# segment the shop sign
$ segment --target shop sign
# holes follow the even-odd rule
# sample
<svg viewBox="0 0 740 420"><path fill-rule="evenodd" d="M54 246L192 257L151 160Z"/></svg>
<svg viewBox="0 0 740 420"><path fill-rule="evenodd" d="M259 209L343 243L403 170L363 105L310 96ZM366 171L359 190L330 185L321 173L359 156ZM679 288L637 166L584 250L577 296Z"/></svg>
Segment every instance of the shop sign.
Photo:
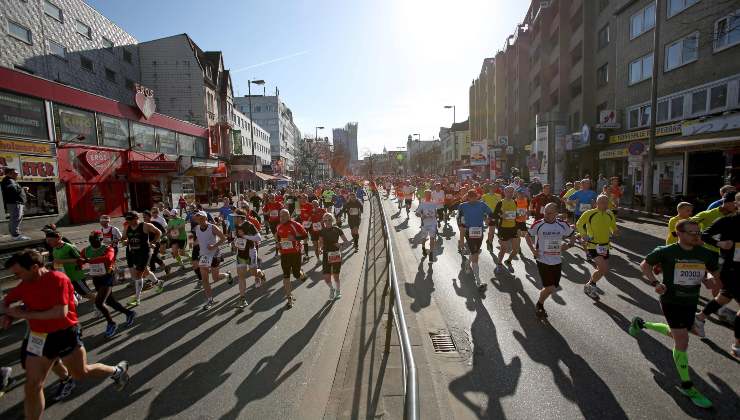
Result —
<svg viewBox="0 0 740 420"><path fill-rule="evenodd" d="M645 149L645 144L642 142L633 142L635 143L631 143L628 147L628 150L630 155L640 155L644 153Z"/></svg>
<svg viewBox="0 0 740 420"><path fill-rule="evenodd" d="M38 143L14 140L0 139L0 151L46 155L52 156L54 153L54 145L51 143Z"/></svg>
<svg viewBox="0 0 740 420"><path fill-rule="evenodd" d="M616 129L620 128L620 124L617 121L617 115L615 110L601 110L599 117L599 122L596 126L597 129Z"/></svg>
<svg viewBox="0 0 740 420"><path fill-rule="evenodd" d="M142 114L148 120L156 110L156 104L153 90L149 88L143 86L137 83L135 86L135 102L138 108Z"/></svg>
<svg viewBox="0 0 740 420"><path fill-rule="evenodd" d="M175 161L154 160L148 161L140 161L131 161L130 164L132 170L144 173L162 173L177 172L177 162Z"/></svg>
<svg viewBox="0 0 740 420"><path fill-rule="evenodd" d="M197 158L192 158L192 165L190 165L194 168L207 168L214 169L218 167L218 161L216 160Z"/></svg>
<svg viewBox="0 0 740 420"><path fill-rule="evenodd" d="M649 138L649 129L643 129L609 137L609 143L618 143ZM682 133L682 123L675 123L673 124L656 127L656 137L678 134Z"/></svg>
<svg viewBox="0 0 740 420"><path fill-rule="evenodd" d="M487 164L487 141L472 141L470 148L470 162L471 166L482 166Z"/></svg>
<svg viewBox="0 0 740 420"><path fill-rule="evenodd" d="M114 164L114 159L111 152L102 150L86 150L81 158L82 161L87 164L88 167L92 169L95 174L100 175L107 171Z"/></svg>
<svg viewBox="0 0 740 420"><path fill-rule="evenodd" d="M608 150L603 150L599 152L599 159L609 159L627 157L629 154L628 147L623 148Z"/></svg>
<svg viewBox="0 0 740 420"><path fill-rule="evenodd" d="M526 145L524 147L525 152L526 151L532 151L532 145L530 144Z"/></svg>
<svg viewBox="0 0 740 420"><path fill-rule="evenodd" d="M713 118L703 121L699 120L685 121L682 124L682 135L689 136L728 130L740 129L740 114L732 114L730 115Z"/></svg>
<svg viewBox="0 0 740 420"><path fill-rule="evenodd" d="M20 175L23 181L45 181L58 179L58 168L56 159L44 157L26 156L21 156L21 168Z"/></svg>

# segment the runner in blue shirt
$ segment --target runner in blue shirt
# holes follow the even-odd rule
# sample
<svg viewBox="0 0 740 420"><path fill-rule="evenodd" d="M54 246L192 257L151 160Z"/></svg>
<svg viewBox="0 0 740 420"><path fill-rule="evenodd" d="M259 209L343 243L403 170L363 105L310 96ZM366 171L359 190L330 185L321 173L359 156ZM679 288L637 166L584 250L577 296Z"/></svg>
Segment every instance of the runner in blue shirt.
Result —
<svg viewBox="0 0 740 420"><path fill-rule="evenodd" d="M343 214L342 210L346 201L342 194L336 194L333 198L333 203L334 215L336 219L337 224L338 228L342 226Z"/></svg>
<svg viewBox="0 0 740 420"><path fill-rule="evenodd" d="M359 199L364 205L364 201L366 194L364 189L362 186L358 186L355 192L357 199Z"/></svg>
<svg viewBox="0 0 740 420"><path fill-rule="evenodd" d="M583 179L581 182L581 190L577 191L570 196L568 200L571 203L575 205L574 218L574 223L578 220L581 215L592 208L598 195L596 192L590 189L591 185L591 181L588 179Z"/></svg>
<svg viewBox="0 0 740 420"><path fill-rule="evenodd" d="M719 207L724 203L723 199L724 197L728 192L735 191L735 187L731 185L724 185L720 190L720 199L717 200L711 203L707 208L707 210L711 210L715 208Z"/></svg>
<svg viewBox="0 0 740 420"><path fill-rule="evenodd" d="M470 251L470 262L475 282L481 292L484 292L487 286L485 283L481 283L480 278L478 260L483 240L483 232L486 220L485 219L492 216L492 211L487 205L479 200L477 192L474 189L467 192L467 201L459 205L458 210L460 224L465 228L465 238Z"/></svg>

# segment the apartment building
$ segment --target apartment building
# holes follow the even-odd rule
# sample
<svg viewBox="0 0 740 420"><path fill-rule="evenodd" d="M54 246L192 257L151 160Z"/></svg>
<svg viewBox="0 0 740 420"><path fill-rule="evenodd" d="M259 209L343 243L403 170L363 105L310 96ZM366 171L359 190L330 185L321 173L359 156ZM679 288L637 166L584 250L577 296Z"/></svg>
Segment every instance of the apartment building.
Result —
<svg viewBox="0 0 740 420"><path fill-rule="evenodd" d="M459 123L455 123L450 127L440 127L439 135L440 139L441 159L442 169L445 174L454 174L457 169L469 165L469 161L471 137L469 126L469 120Z"/></svg>
<svg viewBox="0 0 740 420"><path fill-rule="evenodd" d="M134 98L134 84L140 81L137 39L81 0L0 0L0 65L90 92L131 105Z"/></svg>

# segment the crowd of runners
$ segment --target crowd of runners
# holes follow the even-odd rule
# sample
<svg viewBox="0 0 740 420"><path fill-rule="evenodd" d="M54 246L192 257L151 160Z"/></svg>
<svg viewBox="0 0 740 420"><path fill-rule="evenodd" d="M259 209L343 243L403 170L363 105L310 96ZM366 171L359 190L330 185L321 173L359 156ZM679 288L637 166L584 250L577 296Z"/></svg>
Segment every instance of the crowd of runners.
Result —
<svg viewBox="0 0 740 420"><path fill-rule="evenodd" d="M238 296L234 310L241 311L248 307L247 290L251 287L259 294L268 280L265 272L268 262L260 258L259 249L273 248L277 259L269 259L269 265L280 264L286 309L292 308L296 301L292 288L291 277L301 282L308 280L302 266L309 264L320 266L330 300L341 299L340 274L343 261L359 250L360 227L367 197L364 181L357 179L344 179L333 183L278 190L249 191L234 197L224 197L222 206L215 212L206 211L202 206L183 207L178 210L159 207L141 212L128 212L122 226L112 226L110 216L101 216L99 228L90 232L86 246L79 248L50 225L45 231L47 253L29 249L15 254L4 264L21 282L3 298L0 318L5 329L17 320L27 320L27 332L21 346L21 364L25 371L25 414L28 419L40 419L45 407L44 384L50 370L60 379L52 400L61 401L70 396L79 380L89 378L110 378L118 389L123 389L128 381L128 363L124 360L114 366L88 362L77 313L78 305L93 305L97 316L106 320L105 338L109 338L136 322L136 308L143 303L143 293L159 294L167 290L167 283L173 271L192 270L196 289L202 290L204 301L201 311L209 311L216 301L212 284L224 280L230 285L238 283ZM132 298L125 306L113 297L113 286L124 283L132 288ZM12 372L8 366L0 369L0 394L12 386ZM235 255L235 271L223 261L226 255ZM174 266L166 266L164 255L170 252ZM118 263L118 252L125 252L125 263ZM353 252L343 252L343 244L351 245Z"/></svg>

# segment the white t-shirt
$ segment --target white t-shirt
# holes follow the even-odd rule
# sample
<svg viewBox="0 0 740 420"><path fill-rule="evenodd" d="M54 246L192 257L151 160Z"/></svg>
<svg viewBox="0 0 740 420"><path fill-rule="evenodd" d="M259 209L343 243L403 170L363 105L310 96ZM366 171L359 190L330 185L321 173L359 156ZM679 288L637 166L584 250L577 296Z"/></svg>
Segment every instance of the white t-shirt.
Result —
<svg viewBox="0 0 740 420"><path fill-rule="evenodd" d="M434 203L439 207L437 208L441 208L444 206L445 196L445 192L443 191L432 191L431 198L433 203Z"/></svg>
<svg viewBox="0 0 740 420"><path fill-rule="evenodd" d="M196 226L195 230L196 232L196 238L200 247L200 255L203 256L203 255L216 256L220 250L217 248L212 250L208 249L208 246L217 243L219 239L213 231L215 225L208 223L205 231L201 230L201 226Z"/></svg>
<svg viewBox="0 0 740 420"><path fill-rule="evenodd" d="M434 202L430 201L422 201L414 212L421 217L423 226L432 226L436 227L437 222L436 218L436 214L437 206Z"/></svg>
<svg viewBox="0 0 740 420"><path fill-rule="evenodd" d="M546 222L544 218L535 222L529 230L529 235L535 239L535 244L537 252L537 260L548 265L556 265L561 263L561 247L563 240L573 234L573 229L564 221L557 219L551 223Z"/></svg>

